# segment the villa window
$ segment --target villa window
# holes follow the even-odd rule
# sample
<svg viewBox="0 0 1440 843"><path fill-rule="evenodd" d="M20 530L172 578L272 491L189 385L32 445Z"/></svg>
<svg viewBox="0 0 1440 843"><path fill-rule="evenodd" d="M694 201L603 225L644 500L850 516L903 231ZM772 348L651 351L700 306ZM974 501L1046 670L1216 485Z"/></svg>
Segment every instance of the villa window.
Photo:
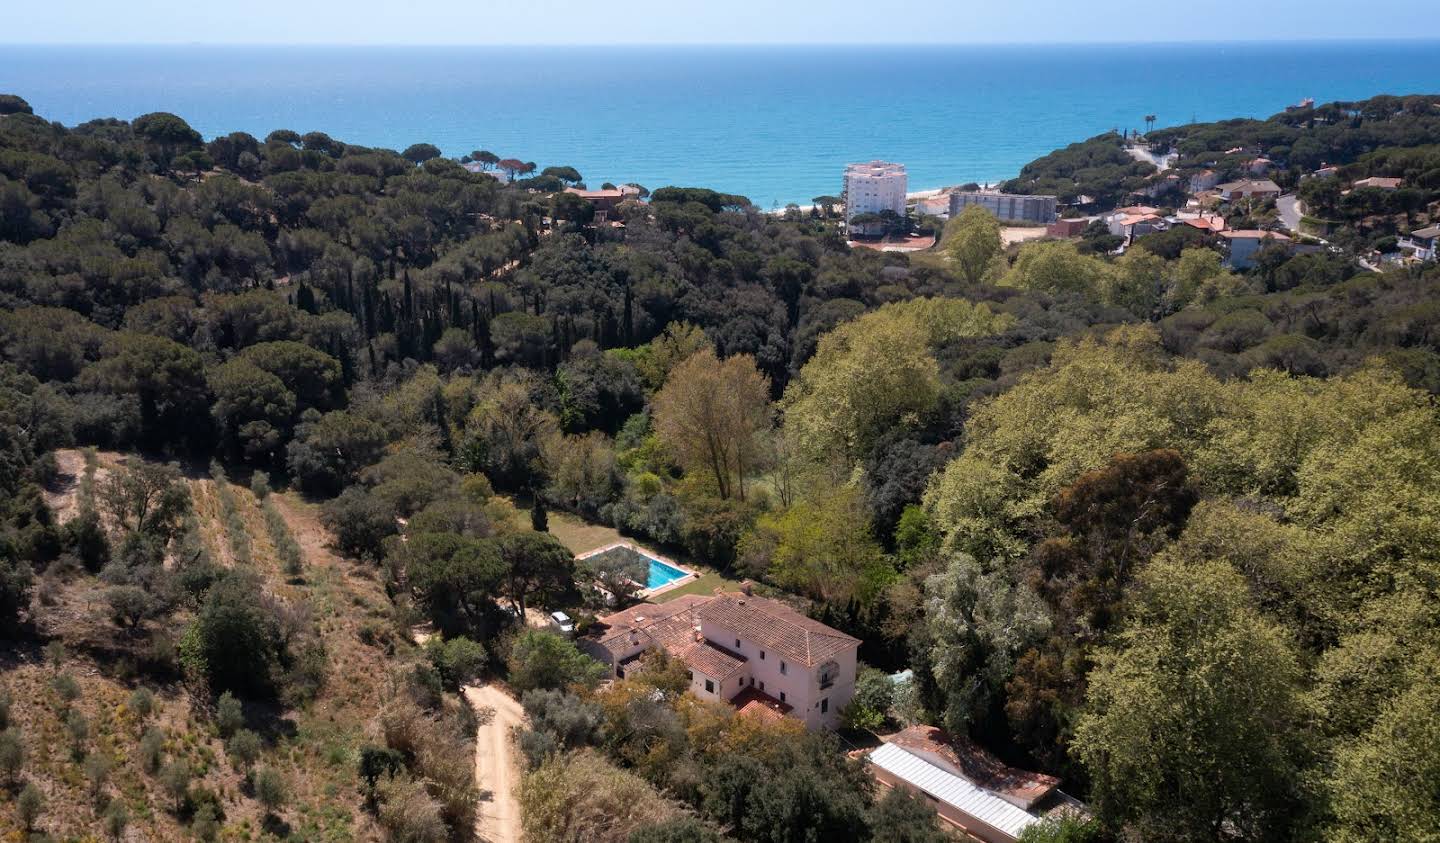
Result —
<svg viewBox="0 0 1440 843"><path fill-rule="evenodd" d="M830 688L834 685L838 672L838 665L834 660L821 665L819 676L819 688L822 690Z"/></svg>
<svg viewBox="0 0 1440 843"><path fill-rule="evenodd" d="M735 641L735 647L737 651L741 649L742 645L741 646L741 641L738 637Z"/></svg>
<svg viewBox="0 0 1440 843"><path fill-rule="evenodd" d="M765 651L761 650L759 654L760 661L761 660L765 660L766 656Z"/></svg>
<svg viewBox="0 0 1440 843"><path fill-rule="evenodd" d="M786 662L782 660L780 663L780 671L781 675L788 675L788 666Z"/></svg>
<svg viewBox="0 0 1440 843"><path fill-rule="evenodd" d="M712 680L707 679L705 682L705 688L707 693L714 693L714 684Z"/></svg>
<svg viewBox="0 0 1440 843"><path fill-rule="evenodd" d="M759 687L762 692L765 690L765 683L763 680L759 683Z"/></svg>
<svg viewBox="0 0 1440 843"><path fill-rule="evenodd" d="M821 714L828 713L828 698L826 698L821 700L820 707Z"/></svg>
<svg viewBox="0 0 1440 843"><path fill-rule="evenodd" d="M779 696L781 704L786 702L786 693L782 691Z"/></svg>

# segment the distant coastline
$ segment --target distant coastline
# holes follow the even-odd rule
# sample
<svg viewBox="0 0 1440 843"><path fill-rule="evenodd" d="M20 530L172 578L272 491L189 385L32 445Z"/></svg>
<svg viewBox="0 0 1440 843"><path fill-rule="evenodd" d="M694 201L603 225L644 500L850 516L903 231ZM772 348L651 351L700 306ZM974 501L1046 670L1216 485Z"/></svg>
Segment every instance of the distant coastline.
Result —
<svg viewBox="0 0 1440 843"><path fill-rule="evenodd" d="M574 166L594 188L606 182L698 186L747 196L758 208L773 209L838 192L845 163L881 158L906 164L912 185L932 189L1018 172L1026 163L1065 145L1114 129L1140 128L1145 114L1157 113L1157 127L1240 116L1266 117L1307 96L1323 101L1440 89L1435 42L1321 42L1317 43L1174 45L1147 55L1148 73L1132 73L1134 48L1126 45L949 47L521 48L508 49L235 47L7 47L0 51L0 88L23 96L41 113L70 126L102 115L130 119L153 110L183 114L206 138L239 130L262 138L272 130L321 131L352 143L396 149L427 141L454 158L482 148L540 164ZM907 67L940 85L899 81L895 68Z"/></svg>

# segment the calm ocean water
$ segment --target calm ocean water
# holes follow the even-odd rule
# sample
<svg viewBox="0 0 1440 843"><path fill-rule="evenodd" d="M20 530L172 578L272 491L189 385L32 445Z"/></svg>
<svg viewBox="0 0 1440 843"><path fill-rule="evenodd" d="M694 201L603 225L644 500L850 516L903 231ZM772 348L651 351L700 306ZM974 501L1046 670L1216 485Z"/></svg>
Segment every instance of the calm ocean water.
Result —
<svg viewBox="0 0 1440 843"><path fill-rule="evenodd" d="M1237 116L1267 116L1300 99L1358 99L1381 93L1440 93L1440 42L1353 43L1102 46L641 48L53 47L0 46L0 91L21 94L45 117L71 125L101 115L128 118L157 109L179 113L207 137L239 129L262 137L272 129L320 130L347 142L396 148L427 140L453 156L482 148L542 164L573 164L594 187L604 181L698 185L744 194L765 207L837 192L843 164L878 157L907 163L912 190L1010 177L1026 162L1058 146L1114 128L1143 126L1143 115L1154 113L1160 126Z"/></svg>

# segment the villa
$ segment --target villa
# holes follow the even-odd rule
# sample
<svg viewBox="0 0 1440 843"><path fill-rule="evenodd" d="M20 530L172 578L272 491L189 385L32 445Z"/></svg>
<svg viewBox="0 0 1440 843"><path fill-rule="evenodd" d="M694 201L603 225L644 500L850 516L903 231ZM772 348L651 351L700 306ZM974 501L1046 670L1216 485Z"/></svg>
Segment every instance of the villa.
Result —
<svg viewBox="0 0 1440 843"><path fill-rule="evenodd" d="M1228 183L1217 186L1220 196L1224 201L1231 202L1245 198L1273 199L1279 197L1282 191L1274 181L1267 179L1252 180L1249 179Z"/></svg>
<svg viewBox="0 0 1440 843"><path fill-rule="evenodd" d="M598 619L590 633L578 643L581 649L608 666L619 679L648 651L661 648L689 668L691 693L702 699L733 704L742 714L769 717L789 716L802 721L810 729L838 727L840 712L854 695L859 640L809 618L778 601L756 596L748 580L739 592L681 596L660 604L641 604Z"/></svg>
<svg viewBox="0 0 1440 843"><path fill-rule="evenodd" d="M1356 189L1365 188L1375 188L1388 191L1393 191L1399 189L1403 183L1403 180L1399 178L1377 177L1371 177L1354 181L1351 187Z"/></svg>
<svg viewBox="0 0 1440 843"><path fill-rule="evenodd" d="M883 739L881 746L862 754L871 773L883 787L904 787L923 797L935 809L941 821L967 839L991 843L1010 843L1017 840L1026 828L1051 815L1071 813L1086 817L1089 813L1085 805L1059 790L1057 777L1011 768L966 737L951 737L944 730L926 725L916 725Z"/></svg>
<svg viewBox="0 0 1440 843"><path fill-rule="evenodd" d="M621 202L628 198L626 192L620 189L610 189L592 190L569 187L564 191L576 195L588 201L595 209L595 222L604 222L610 216L615 214Z"/></svg>
<svg viewBox="0 0 1440 843"><path fill-rule="evenodd" d="M1428 227L1412 231L1408 238L1401 238L1399 242L1400 247L1412 250L1415 258L1422 261L1432 261L1440 259L1440 225L1432 225Z"/></svg>

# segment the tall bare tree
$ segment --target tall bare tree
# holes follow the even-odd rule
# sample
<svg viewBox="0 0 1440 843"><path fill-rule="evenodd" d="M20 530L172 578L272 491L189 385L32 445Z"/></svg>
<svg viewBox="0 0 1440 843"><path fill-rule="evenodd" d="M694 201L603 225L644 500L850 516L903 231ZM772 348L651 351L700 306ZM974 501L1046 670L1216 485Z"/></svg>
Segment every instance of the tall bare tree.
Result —
<svg viewBox="0 0 1440 843"><path fill-rule="evenodd" d="M745 476L755 468L761 453L762 434L770 429L769 380L757 370L752 356L736 355L720 360L710 348L703 348L673 368L654 401L656 431L687 471L708 471L713 475L720 498L745 500Z"/></svg>

